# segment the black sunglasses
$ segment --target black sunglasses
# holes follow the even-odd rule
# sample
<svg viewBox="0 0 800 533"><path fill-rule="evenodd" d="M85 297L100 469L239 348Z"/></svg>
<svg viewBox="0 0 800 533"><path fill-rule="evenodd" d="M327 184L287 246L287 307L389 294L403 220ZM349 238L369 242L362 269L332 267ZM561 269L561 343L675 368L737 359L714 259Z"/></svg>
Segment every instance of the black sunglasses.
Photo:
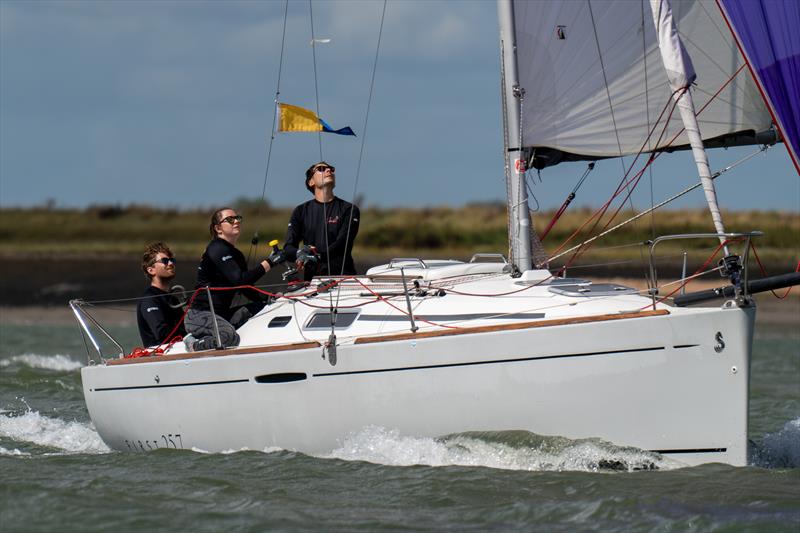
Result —
<svg viewBox="0 0 800 533"><path fill-rule="evenodd" d="M243 215L236 215L234 216L229 216L224 218L220 220L220 224L224 222L226 222L232 225L236 222L237 222L241 223L243 219Z"/></svg>
<svg viewBox="0 0 800 533"><path fill-rule="evenodd" d="M323 172L327 169L330 169L331 173L335 172L335 168L334 166L324 165L320 165L314 168L315 173L316 172Z"/></svg>
<svg viewBox="0 0 800 533"><path fill-rule="evenodd" d="M175 265L176 263L176 259L171 257L169 258L165 257L154 261L153 264L158 263L160 263L167 267L168 264L172 264Z"/></svg>

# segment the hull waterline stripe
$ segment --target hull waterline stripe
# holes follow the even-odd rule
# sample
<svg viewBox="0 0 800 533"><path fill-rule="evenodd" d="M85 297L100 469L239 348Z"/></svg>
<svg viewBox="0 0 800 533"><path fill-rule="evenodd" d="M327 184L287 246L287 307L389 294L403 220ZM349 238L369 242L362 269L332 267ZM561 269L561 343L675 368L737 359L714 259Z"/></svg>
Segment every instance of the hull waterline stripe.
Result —
<svg viewBox="0 0 800 533"><path fill-rule="evenodd" d="M664 350L666 347L651 347L621 350L615 350L596 352L542 356L484 361L476 361L460 363L447 363L432 365L424 365L409 367L400 367L380 369L349 371L313 374L313 377L327 377L348 375L393 372L442 368L509 363L554 359L562 358L585 357L603 355L610 355Z"/></svg>
<svg viewBox="0 0 800 533"><path fill-rule="evenodd" d="M697 449L678 449L656 450L649 450L652 452L662 454L678 454L701 453L723 453L727 451L727 448L699 448Z"/></svg>
<svg viewBox="0 0 800 533"><path fill-rule="evenodd" d="M152 385L132 386L114 387L106 387L90 389L90 391L96 392L143 389L168 388L198 386L227 384L242 383L250 382L250 379L237 379L233 380L216 381L206 382L185 383L169 384L159 385L161 384Z"/></svg>

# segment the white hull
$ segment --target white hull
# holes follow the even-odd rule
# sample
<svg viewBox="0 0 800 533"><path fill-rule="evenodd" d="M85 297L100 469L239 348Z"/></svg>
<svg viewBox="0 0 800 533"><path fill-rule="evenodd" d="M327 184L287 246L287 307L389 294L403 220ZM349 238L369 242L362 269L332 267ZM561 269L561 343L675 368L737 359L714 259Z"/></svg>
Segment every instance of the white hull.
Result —
<svg viewBox="0 0 800 533"><path fill-rule="evenodd" d="M730 307L715 309L672 309L621 319L600 317L581 323L552 321L543 327L501 328L482 332L450 332L446 336L403 335L359 343L346 337L339 346L336 366L323 357L321 347L201 357L171 360L148 359L132 364L89 365L82 370L84 393L93 422L104 441L117 450L137 450L168 446L216 451L277 447L311 453L325 453L338 447L347 436L371 425L397 430L406 435L435 437L466 431L526 430L537 434L581 438L598 437L616 444L660 452L686 464L718 462L746 465L749 364L755 308ZM719 350L718 332L722 334L724 349Z"/></svg>

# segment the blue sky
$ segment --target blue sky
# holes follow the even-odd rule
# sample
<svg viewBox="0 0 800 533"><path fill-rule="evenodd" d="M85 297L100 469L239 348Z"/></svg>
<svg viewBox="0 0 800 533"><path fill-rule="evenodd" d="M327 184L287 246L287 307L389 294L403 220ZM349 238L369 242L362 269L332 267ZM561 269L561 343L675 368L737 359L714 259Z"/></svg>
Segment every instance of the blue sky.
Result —
<svg viewBox="0 0 800 533"><path fill-rule="evenodd" d="M259 198L263 187L280 54L284 2L256 1L90 1L24 2L0 0L0 206L38 205L52 199L58 206L145 203L177 207L212 206L242 197ZM366 103L383 2L313 2L316 37L331 41L316 47L320 115L335 128L350 125L360 137L323 136L323 157L337 166L339 196L352 198L359 153L365 141L357 192L368 206L454 205L503 199L498 34L494 1L450 2L389 1L368 127L364 136ZM716 180L721 204L724 208L800 210L800 182L781 144ZM273 205L292 205L308 199L301 173L320 156L316 134L281 134L274 140L266 196ZM290 2L280 101L316 108L308 2ZM534 185L536 199L543 208L558 207L579 178L586 164L576 163L545 170ZM653 195L657 201L697 181L690 153L673 154L653 172ZM617 185L620 161L600 161L573 204L599 206ZM753 151L754 147L710 152L712 171L725 166ZM640 210L650 204L650 182L644 182L633 199ZM704 206L703 192L696 191L674 207Z"/></svg>

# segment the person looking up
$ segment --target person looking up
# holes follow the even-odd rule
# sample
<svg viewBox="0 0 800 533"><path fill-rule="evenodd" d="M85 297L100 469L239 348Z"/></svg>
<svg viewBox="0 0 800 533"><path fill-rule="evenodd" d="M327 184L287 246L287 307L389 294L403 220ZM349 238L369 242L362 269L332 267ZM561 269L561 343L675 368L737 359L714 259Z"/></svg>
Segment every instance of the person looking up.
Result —
<svg viewBox="0 0 800 533"><path fill-rule="evenodd" d="M336 184L335 167L324 161L309 166L305 173L305 185L315 198L297 206L293 211L288 226L284 249L287 260L294 261L299 270L304 270L304 279L309 280L315 275L355 275L356 271L352 255L353 244L359 228L360 212L358 207L335 196L333 190ZM301 241L304 245L315 247L320 257L315 268L305 268L307 255L302 252L298 255Z"/></svg>
<svg viewBox="0 0 800 533"><path fill-rule="evenodd" d="M137 306L137 323L140 336L145 347L156 346L166 342L173 331L175 335L185 335L185 330L181 321L183 317L183 312L181 308L170 307L169 298L170 283L176 275L176 261L172 252L168 246L162 242L155 242L147 246L143 254L141 266L145 276L150 282Z"/></svg>
<svg viewBox="0 0 800 533"><path fill-rule="evenodd" d="M231 208L225 207L213 212L208 230L212 238L203 254L198 269L196 289L202 289L197 294L185 318L186 331L190 334L185 343L188 351L195 351L216 348L215 319L223 347L237 346L240 339L235 330L264 307L265 301L256 301L236 307L232 306L234 298L238 293L258 297L257 293L241 289L212 291L210 304L206 287L219 288L252 285L275 265L284 261L283 251L275 252L249 270L245 257L235 246L240 236L243 217Z"/></svg>

